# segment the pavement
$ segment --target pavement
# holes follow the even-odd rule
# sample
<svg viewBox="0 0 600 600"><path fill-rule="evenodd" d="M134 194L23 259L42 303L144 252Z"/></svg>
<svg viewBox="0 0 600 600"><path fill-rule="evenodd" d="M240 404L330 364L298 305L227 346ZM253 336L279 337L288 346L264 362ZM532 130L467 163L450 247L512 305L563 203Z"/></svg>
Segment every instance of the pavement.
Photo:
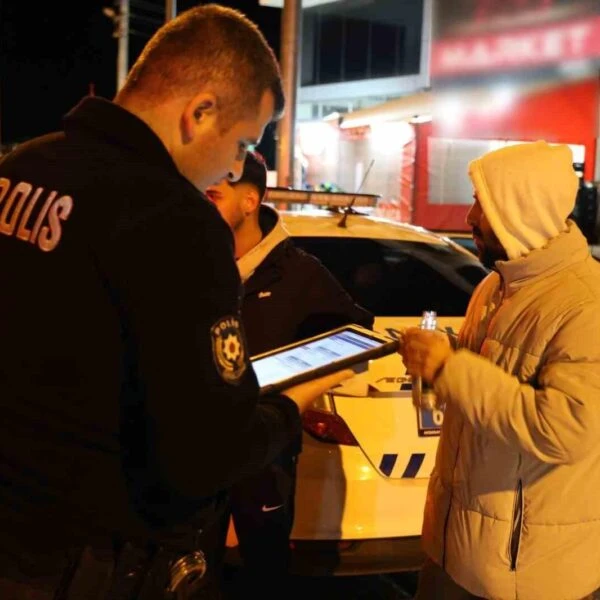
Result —
<svg viewBox="0 0 600 600"><path fill-rule="evenodd" d="M413 598L416 589L417 572L353 576L322 577L290 576L281 584L279 593L274 596L286 600L404 600ZM251 592L251 587L242 567L236 567L228 566L225 575L226 583L225 600L244 600L251 596L266 599L260 588Z"/></svg>

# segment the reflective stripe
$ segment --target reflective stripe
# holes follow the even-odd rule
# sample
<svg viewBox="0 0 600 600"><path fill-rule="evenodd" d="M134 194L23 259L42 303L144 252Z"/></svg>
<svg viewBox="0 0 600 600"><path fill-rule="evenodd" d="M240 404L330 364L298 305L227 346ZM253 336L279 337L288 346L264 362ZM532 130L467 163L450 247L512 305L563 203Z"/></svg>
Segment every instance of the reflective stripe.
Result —
<svg viewBox="0 0 600 600"><path fill-rule="evenodd" d="M404 471L401 476L403 478L416 478L425 460L425 453L412 453ZM396 465L399 454L384 454L379 465L379 470L386 476L390 477Z"/></svg>
<svg viewBox="0 0 600 600"><path fill-rule="evenodd" d="M379 468L381 472L385 475L389 477L393 470L397 460L398 456L397 454L384 454L381 461Z"/></svg>
<svg viewBox="0 0 600 600"><path fill-rule="evenodd" d="M413 453L410 459L402 476L404 478L415 478L417 475L422 465L425 458L425 453Z"/></svg>

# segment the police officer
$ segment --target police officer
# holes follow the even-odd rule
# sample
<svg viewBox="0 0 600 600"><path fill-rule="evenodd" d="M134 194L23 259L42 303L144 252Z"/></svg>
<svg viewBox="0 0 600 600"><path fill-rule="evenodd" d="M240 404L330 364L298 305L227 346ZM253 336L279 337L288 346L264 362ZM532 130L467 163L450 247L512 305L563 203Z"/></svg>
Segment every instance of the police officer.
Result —
<svg viewBox="0 0 600 600"><path fill-rule="evenodd" d="M272 52L256 27L238 12L216 5L202 5L183 13L160 29L146 46L114 101L87 97L65 117L64 131L26 142L0 161L0 598L162 598L173 581L170 570L181 557L200 563L196 550L205 549L211 572L210 532L221 515L224 491L237 481L268 464L300 433L300 413L311 400L349 374L336 374L260 400L240 318L240 280L233 256L232 233L200 191L223 177L239 178L248 145L259 142L265 126L282 112L284 102L278 68Z"/></svg>
<svg viewBox="0 0 600 600"><path fill-rule="evenodd" d="M318 259L295 246L276 211L262 203L266 190L266 165L258 153L248 152L241 177L235 182L224 179L217 185L207 187L206 193L233 231L237 264L244 286L242 316L250 353L254 355L322 332L347 323L357 323L371 329L375 317L356 303ZM286 590L284 580L289 567L290 555L289 538L294 520L294 501L297 457L301 449L301 434L273 462L264 469L234 485L231 494L231 511L246 572L260 598L282 598Z"/></svg>

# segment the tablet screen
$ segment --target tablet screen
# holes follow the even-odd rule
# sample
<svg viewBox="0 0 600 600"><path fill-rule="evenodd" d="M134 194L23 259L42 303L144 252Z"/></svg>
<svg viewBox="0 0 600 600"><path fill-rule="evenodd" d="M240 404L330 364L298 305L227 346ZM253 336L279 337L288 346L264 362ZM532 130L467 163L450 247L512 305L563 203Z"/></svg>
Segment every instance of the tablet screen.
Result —
<svg viewBox="0 0 600 600"><path fill-rule="evenodd" d="M319 339L310 341L303 345L288 349L276 354L257 359L252 362L261 389L266 386L344 359L361 354L367 350L381 346L382 342L375 339L369 338L352 331L341 331Z"/></svg>

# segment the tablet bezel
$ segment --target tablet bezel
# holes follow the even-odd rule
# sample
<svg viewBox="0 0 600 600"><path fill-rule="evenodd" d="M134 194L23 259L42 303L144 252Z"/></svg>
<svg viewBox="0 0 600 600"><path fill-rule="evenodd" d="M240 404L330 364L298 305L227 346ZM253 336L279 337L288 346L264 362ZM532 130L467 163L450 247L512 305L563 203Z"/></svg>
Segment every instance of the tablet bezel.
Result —
<svg viewBox="0 0 600 600"><path fill-rule="evenodd" d="M259 360L282 353L294 348L305 346L319 340L345 331L352 332L370 340L375 340L381 343L378 347L367 349L355 355L314 368L260 387L260 395L279 392L298 384L377 358L391 354L398 350L399 344L398 340L356 324L348 324L296 342L250 357L251 364Z"/></svg>

